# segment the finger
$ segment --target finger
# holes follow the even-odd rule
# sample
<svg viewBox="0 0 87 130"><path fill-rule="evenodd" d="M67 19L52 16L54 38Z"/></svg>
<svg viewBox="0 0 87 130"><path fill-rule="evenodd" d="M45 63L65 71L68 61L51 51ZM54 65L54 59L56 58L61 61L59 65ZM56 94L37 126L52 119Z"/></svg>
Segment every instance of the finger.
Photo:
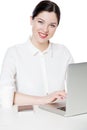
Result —
<svg viewBox="0 0 87 130"><path fill-rule="evenodd" d="M57 100L57 98L55 98L51 101L53 102Z"/></svg>

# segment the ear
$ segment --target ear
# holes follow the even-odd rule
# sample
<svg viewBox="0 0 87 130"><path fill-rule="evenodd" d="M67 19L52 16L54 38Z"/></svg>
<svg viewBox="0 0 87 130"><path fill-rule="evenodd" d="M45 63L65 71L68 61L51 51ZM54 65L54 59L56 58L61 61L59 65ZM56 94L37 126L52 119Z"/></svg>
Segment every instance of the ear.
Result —
<svg viewBox="0 0 87 130"><path fill-rule="evenodd" d="M32 16L30 16L30 25L32 25L33 19L32 21Z"/></svg>

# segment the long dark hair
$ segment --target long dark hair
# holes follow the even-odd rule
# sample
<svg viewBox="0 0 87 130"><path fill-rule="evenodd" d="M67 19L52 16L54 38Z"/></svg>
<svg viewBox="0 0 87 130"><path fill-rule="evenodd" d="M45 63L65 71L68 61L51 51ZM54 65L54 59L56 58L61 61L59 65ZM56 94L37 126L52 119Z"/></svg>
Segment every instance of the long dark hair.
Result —
<svg viewBox="0 0 87 130"><path fill-rule="evenodd" d="M60 10L59 6L55 3L49 0L43 0L37 4L33 11L32 15L32 19L34 19L37 15L43 11L54 12L56 15L58 22L59 25L60 17Z"/></svg>

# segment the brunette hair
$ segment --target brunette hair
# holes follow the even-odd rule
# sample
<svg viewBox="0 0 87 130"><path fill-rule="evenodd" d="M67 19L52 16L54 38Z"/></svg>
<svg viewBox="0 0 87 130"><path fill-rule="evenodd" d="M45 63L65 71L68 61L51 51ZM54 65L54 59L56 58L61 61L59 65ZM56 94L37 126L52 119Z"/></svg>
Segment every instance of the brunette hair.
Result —
<svg viewBox="0 0 87 130"><path fill-rule="evenodd" d="M43 0L37 4L32 13L32 19L34 19L37 15L43 11L54 12L56 15L58 22L59 25L60 17L60 10L59 6L55 3L49 0Z"/></svg>

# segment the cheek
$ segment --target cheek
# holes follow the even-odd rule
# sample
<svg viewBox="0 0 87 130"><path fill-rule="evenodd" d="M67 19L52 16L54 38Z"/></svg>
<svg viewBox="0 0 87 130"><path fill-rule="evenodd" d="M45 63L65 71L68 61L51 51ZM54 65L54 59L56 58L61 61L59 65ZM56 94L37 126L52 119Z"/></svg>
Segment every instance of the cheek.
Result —
<svg viewBox="0 0 87 130"><path fill-rule="evenodd" d="M32 32L35 33L37 32L37 30L36 26L32 26Z"/></svg>
<svg viewBox="0 0 87 130"><path fill-rule="evenodd" d="M37 31L36 32L41 29L40 28L39 26L35 24L35 25L32 26L32 28L33 32Z"/></svg>
<svg viewBox="0 0 87 130"><path fill-rule="evenodd" d="M56 30L57 29L53 30L50 30L49 32L51 36L53 36Z"/></svg>

